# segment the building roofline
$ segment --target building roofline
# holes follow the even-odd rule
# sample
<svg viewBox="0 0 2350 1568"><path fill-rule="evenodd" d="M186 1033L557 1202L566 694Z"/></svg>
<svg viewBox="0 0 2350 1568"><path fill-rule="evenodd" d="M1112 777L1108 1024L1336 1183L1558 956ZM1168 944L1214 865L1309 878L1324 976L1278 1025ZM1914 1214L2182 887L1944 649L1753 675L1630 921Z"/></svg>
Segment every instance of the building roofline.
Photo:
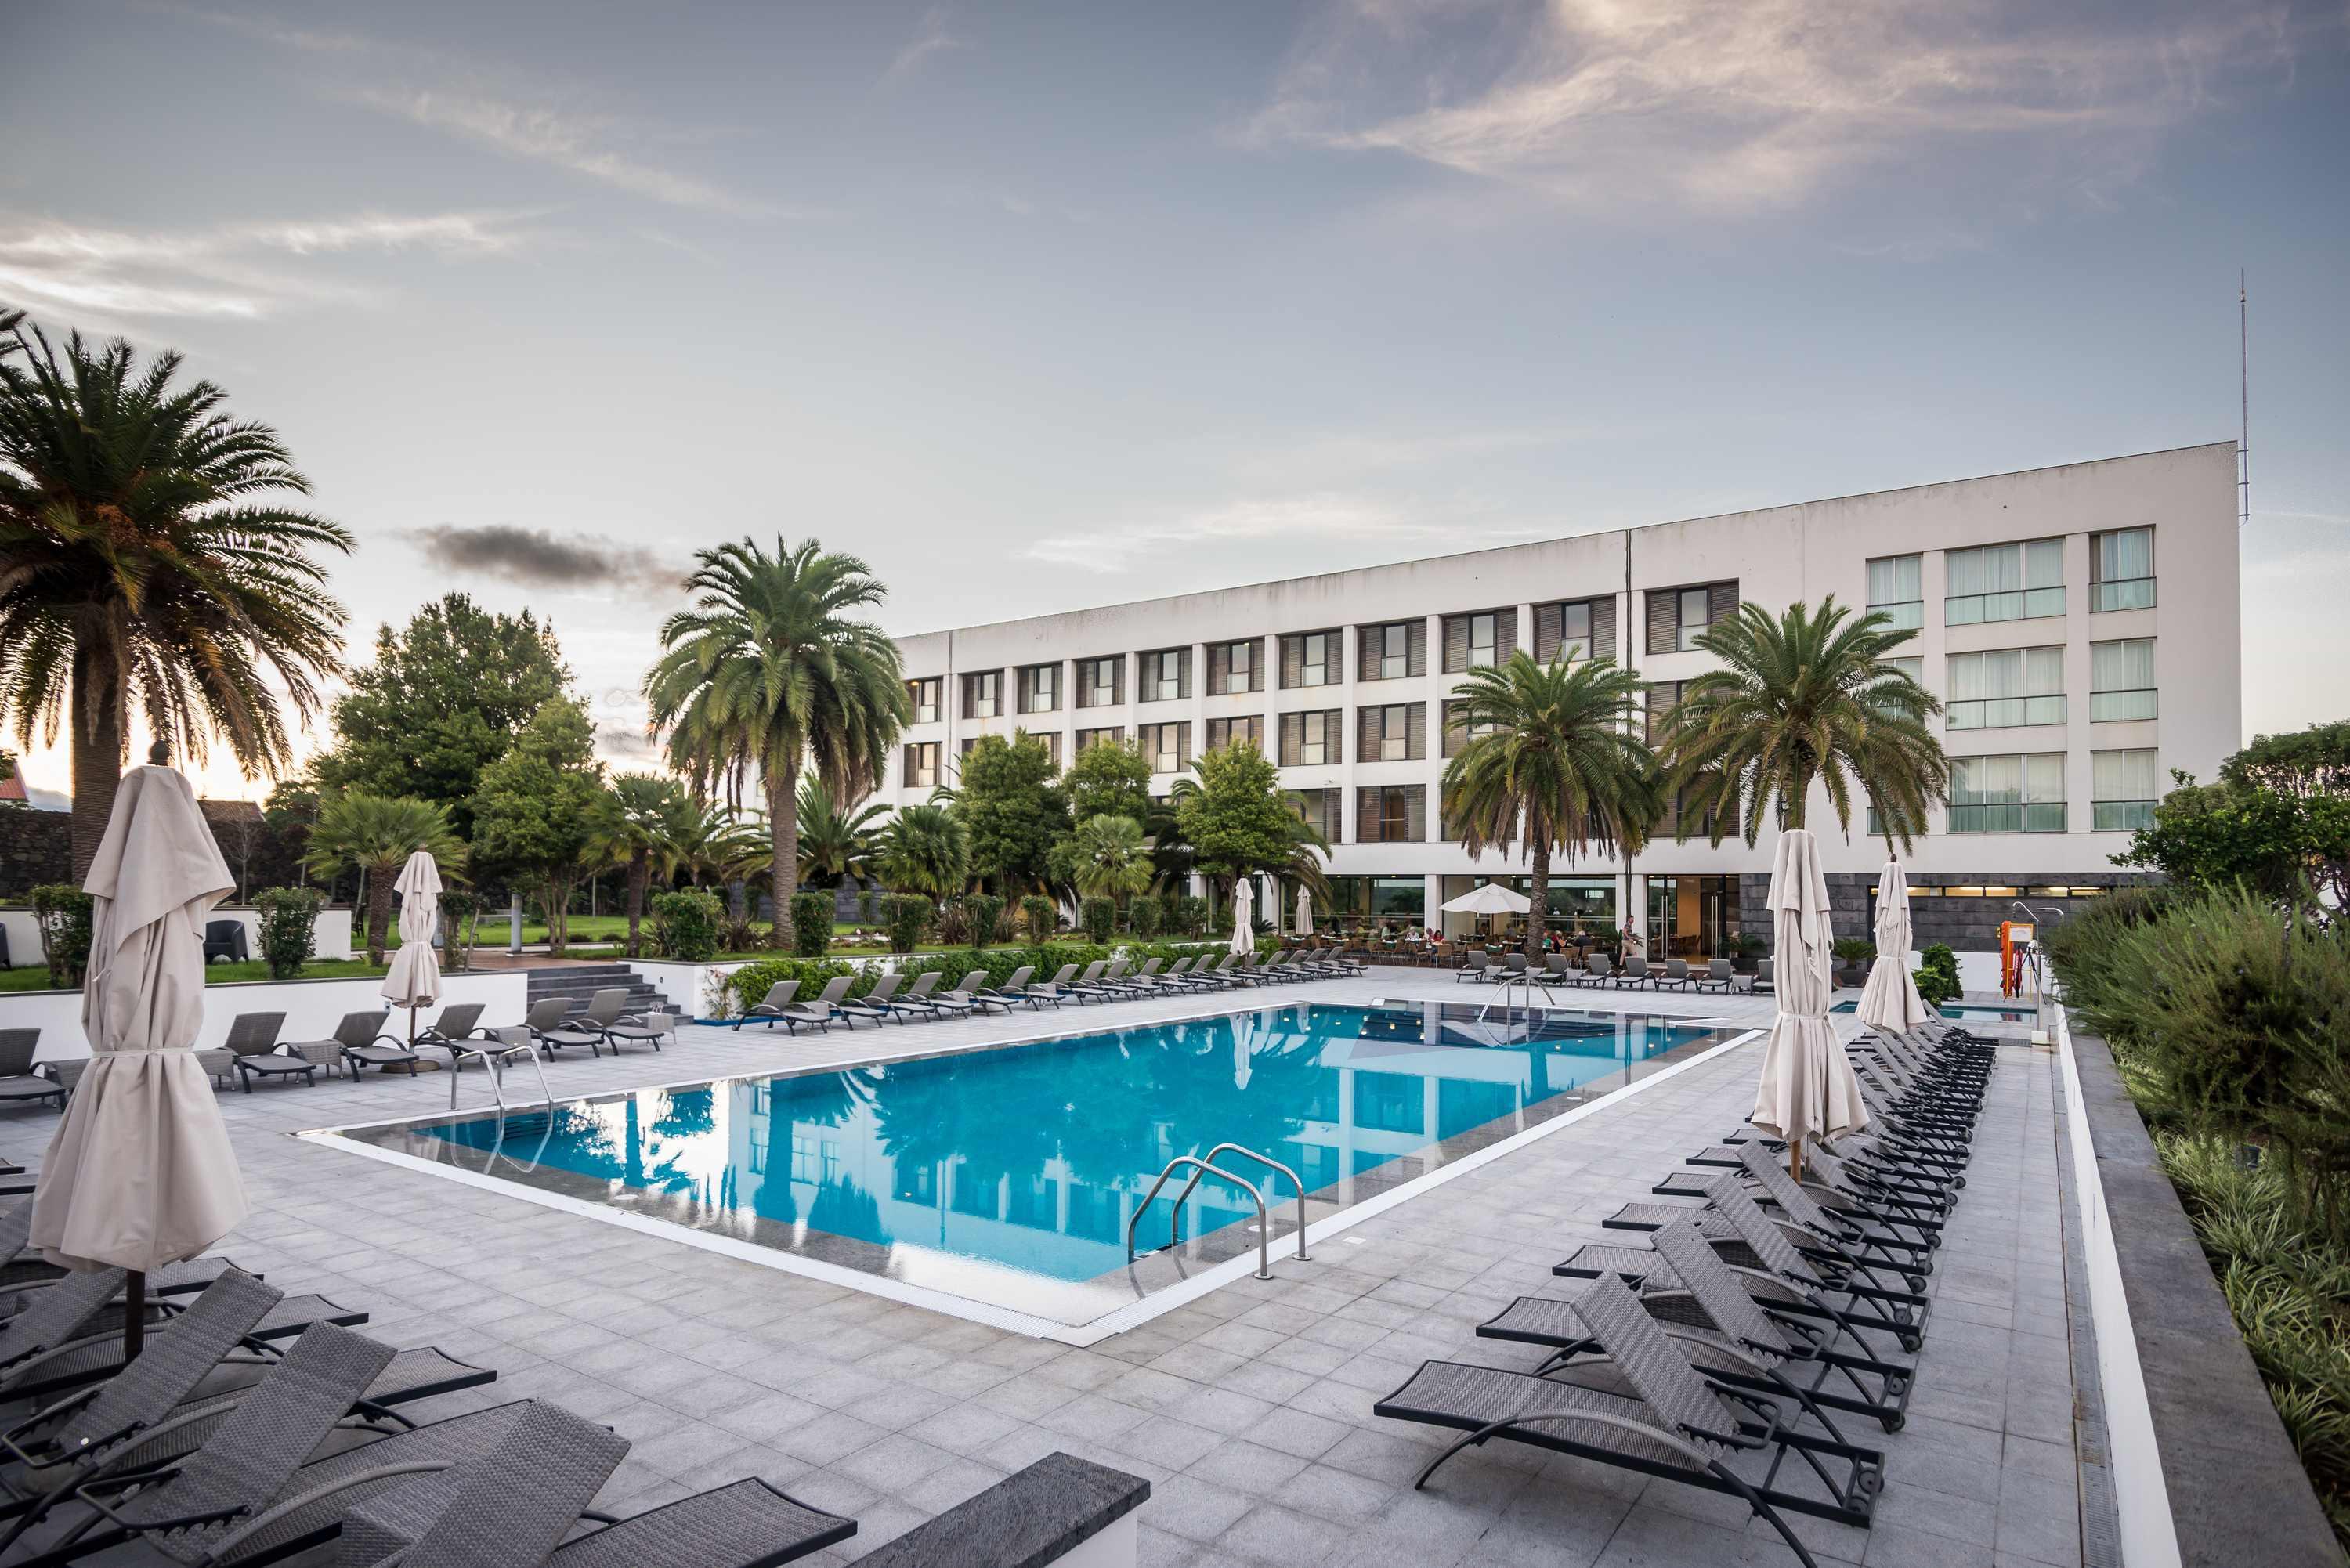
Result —
<svg viewBox="0 0 2350 1568"><path fill-rule="evenodd" d="M1430 561L1457 561L1571 540L1647 531L1940 488L1950 485L1973 483L2236 446L2235 437L2218 441L1893 487L1877 491L1853 493L1624 526L1598 528L1581 534L1563 534L1472 549L1409 557L1403 561L1377 562L1282 578L1252 580L1099 604L1042 611L993 622L973 622L892 635L899 641L957 632L990 630L1073 615L1107 613L1172 599L1313 582L1358 572Z"/></svg>

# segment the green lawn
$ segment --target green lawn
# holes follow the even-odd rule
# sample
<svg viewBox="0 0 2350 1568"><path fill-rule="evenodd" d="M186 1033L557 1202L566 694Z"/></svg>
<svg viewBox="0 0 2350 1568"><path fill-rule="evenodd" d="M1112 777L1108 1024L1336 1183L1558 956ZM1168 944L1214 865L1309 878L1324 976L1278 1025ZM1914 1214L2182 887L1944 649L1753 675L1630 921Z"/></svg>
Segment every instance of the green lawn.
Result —
<svg viewBox="0 0 2350 1568"><path fill-rule="evenodd" d="M380 978L387 971L383 966L370 966L362 960L345 961L314 961L304 966L301 980ZM265 981L269 978L265 963L255 961L239 963L216 963L207 967L207 984ZM36 966L12 968L0 972L0 993L49 990L46 967Z"/></svg>

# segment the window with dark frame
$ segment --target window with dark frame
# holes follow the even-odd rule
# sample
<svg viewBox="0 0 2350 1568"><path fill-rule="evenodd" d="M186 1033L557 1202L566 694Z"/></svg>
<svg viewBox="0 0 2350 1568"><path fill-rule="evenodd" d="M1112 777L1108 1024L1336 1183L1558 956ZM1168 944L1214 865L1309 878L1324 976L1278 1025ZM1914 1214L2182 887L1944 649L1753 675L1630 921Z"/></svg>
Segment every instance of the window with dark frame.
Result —
<svg viewBox="0 0 2350 1568"><path fill-rule="evenodd" d="M1018 673L1018 688L1019 711L1024 714L1057 711L1060 706L1060 664L1056 662L1023 667Z"/></svg>
<svg viewBox="0 0 2350 1568"><path fill-rule="evenodd" d="M912 711L912 723L927 723L938 722L941 717L941 709L942 684L942 677L911 679L906 683Z"/></svg>
<svg viewBox="0 0 2350 1568"><path fill-rule="evenodd" d="M1322 710L1280 715L1280 765L1299 766L1336 765L1344 762L1342 747L1342 717L1340 710Z"/></svg>

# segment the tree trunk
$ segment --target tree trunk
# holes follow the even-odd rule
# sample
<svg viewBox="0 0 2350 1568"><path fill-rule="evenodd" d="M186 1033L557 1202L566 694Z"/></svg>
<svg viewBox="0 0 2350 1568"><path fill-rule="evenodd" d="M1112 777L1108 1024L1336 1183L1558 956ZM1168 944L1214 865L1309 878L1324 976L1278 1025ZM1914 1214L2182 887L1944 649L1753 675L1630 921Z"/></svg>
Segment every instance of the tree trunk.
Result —
<svg viewBox="0 0 2350 1568"><path fill-rule="evenodd" d="M796 810L797 769L794 767L770 786L769 804L772 855L771 882L774 905L769 944L779 949L790 945L790 901L796 889L798 830Z"/></svg>
<svg viewBox="0 0 2350 1568"><path fill-rule="evenodd" d="M1531 846L1529 884L1531 903L1528 917L1528 930L1524 950L1530 969L1538 969L1544 963L1547 917L1547 888L1550 867L1550 845L1538 838Z"/></svg>
<svg viewBox="0 0 2350 1568"><path fill-rule="evenodd" d="M568 899L574 882L550 872L546 877L550 958L564 957L567 943Z"/></svg>
<svg viewBox="0 0 2350 1568"><path fill-rule="evenodd" d="M121 693L113 678L108 652L93 639L78 644L72 663L71 730L72 809L70 828L72 880L78 887L87 876L104 836L124 766L125 742ZM99 688L94 694L89 684L95 675Z"/></svg>
<svg viewBox="0 0 2350 1568"><path fill-rule="evenodd" d="M393 903L394 882L389 874L380 873L369 877L367 921L367 957L371 965L384 964ZM420 939L403 930L403 942ZM431 933L425 933L422 939L429 941Z"/></svg>
<svg viewBox="0 0 2350 1568"><path fill-rule="evenodd" d="M627 933L626 952L632 959L640 956L639 925L646 900L650 871L650 853L639 848L633 855L628 865L626 889Z"/></svg>

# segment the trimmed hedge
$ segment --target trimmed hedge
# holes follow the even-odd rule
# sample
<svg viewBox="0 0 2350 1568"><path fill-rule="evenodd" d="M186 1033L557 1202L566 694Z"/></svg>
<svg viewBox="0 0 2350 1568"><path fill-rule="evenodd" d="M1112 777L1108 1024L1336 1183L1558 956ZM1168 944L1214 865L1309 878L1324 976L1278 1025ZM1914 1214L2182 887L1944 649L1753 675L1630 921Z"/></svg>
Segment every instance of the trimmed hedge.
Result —
<svg viewBox="0 0 2350 1568"><path fill-rule="evenodd" d="M829 891L797 892L789 902L793 951L800 958L820 958L827 951L833 932L835 898Z"/></svg>

